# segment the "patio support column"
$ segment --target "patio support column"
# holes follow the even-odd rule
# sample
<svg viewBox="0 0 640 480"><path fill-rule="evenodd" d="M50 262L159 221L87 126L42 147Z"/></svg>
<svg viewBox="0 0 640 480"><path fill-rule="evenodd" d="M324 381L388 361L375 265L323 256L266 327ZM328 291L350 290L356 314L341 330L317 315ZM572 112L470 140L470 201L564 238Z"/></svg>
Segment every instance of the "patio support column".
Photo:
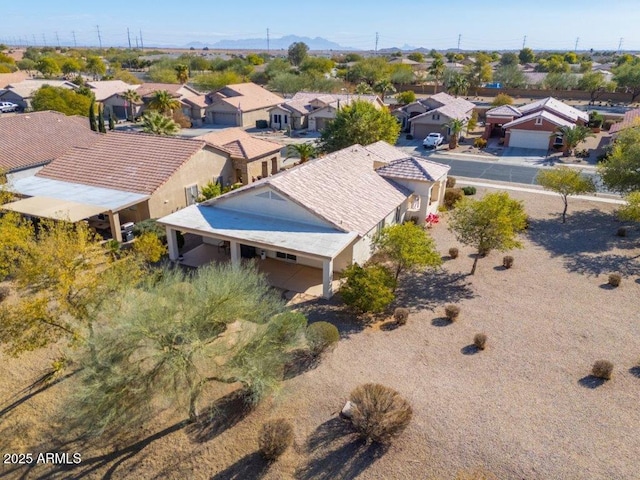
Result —
<svg viewBox="0 0 640 480"><path fill-rule="evenodd" d="M332 289L333 273L333 258L328 260L323 260L323 298L328 299L332 297L333 293Z"/></svg>
<svg viewBox="0 0 640 480"><path fill-rule="evenodd" d="M168 226L166 226L166 232L168 251L170 260L175 261L178 259L179 255L177 240L176 230L175 230Z"/></svg>
<svg viewBox="0 0 640 480"><path fill-rule="evenodd" d="M231 262L232 266L239 266L241 257L240 253L240 245L239 243L234 241L230 241L230 252Z"/></svg>
<svg viewBox="0 0 640 480"><path fill-rule="evenodd" d="M112 238L119 242L122 242L121 226L118 212L113 212L109 211L108 214L111 232L112 234Z"/></svg>

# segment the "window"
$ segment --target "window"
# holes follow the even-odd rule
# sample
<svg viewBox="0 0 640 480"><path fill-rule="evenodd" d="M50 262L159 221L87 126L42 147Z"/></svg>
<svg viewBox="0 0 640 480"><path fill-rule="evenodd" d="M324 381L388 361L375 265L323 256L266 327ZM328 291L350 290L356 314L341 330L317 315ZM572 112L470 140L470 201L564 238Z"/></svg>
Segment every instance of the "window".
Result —
<svg viewBox="0 0 640 480"><path fill-rule="evenodd" d="M535 125L542 125L542 117L537 117L535 120Z"/></svg>
<svg viewBox="0 0 640 480"><path fill-rule="evenodd" d="M274 114L273 117L273 122L279 124L281 123L281 115L279 114Z"/></svg>
<svg viewBox="0 0 640 480"><path fill-rule="evenodd" d="M400 223L401 215L401 208L399 205L396 209L395 216L395 223Z"/></svg>
<svg viewBox="0 0 640 480"><path fill-rule="evenodd" d="M288 116L286 115L284 115L284 124L288 124Z"/></svg>
<svg viewBox="0 0 640 480"><path fill-rule="evenodd" d="M407 208L411 211L416 211L420 210L420 196L415 194L414 194L410 197L409 202L409 208Z"/></svg>
<svg viewBox="0 0 640 480"><path fill-rule="evenodd" d="M295 255L289 254L282 252L276 252L276 257L280 259L286 260L292 262L296 262L297 260L297 256Z"/></svg>
<svg viewBox="0 0 640 480"><path fill-rule="evenodd" d="M195 184L187 187L185 187L186 201L187 206L195 204L199 195L198 186L199 185Z"/></svg>
<svg viewBox="0 0 640 480"><path fill-rule="evenodd" d="M378 234L384 229L385 225L385 219L382 219L378 224L376 229L376 233L378 233Z"/></svg>
<svg viewBox="0 0 640 480"><path fill-rule="evenodd" d="M433 114L432 117L433 120L440 120L440 114Z"/></svg>

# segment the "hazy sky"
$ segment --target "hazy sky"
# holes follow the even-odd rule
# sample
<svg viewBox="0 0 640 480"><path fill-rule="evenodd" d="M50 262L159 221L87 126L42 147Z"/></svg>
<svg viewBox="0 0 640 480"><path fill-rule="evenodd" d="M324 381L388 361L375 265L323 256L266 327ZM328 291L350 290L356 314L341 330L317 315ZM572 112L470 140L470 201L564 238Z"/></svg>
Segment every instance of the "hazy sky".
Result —
<svg viewBox="0 0 640 480"><path fill-rule="evenodd" d="M78 45L98 45L96 25L100 25L103 46L126 46L129 26L133 45L141 30L145 45L158 44L182 46L193 40L211 44L222 39L265 38L268 27L272 38L292 34L311 37L321 36L345 46L373 50L377 31L379 35L378 48L408 45L438 49L455 48L461 34L461 49L520 49L526 34L526 45L534 49L573 49L578 38L578 49L615 50L623 37L622 49L640 50L640 0L522 0L485 2L478 0L425 1L397 0L382 2L356 0L232 1L205 0L200 2L158 0L153 2L139 0L75 1L29 0L6 2L2 9L2 25L0 29L0 42L54 45L58 43L72 45L74 31Z"/></svg>

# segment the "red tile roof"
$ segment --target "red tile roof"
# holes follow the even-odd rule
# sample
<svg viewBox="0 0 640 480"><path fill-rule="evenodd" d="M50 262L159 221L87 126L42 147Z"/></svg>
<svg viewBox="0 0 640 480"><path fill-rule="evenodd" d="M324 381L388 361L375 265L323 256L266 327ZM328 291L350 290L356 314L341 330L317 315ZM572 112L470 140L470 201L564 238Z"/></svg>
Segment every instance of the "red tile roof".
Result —
<svg viewBox="0 0 640 480"><path fill-rule="evenodd" d="M159 136L141 133L114 132L102 136L100 141L87 148L73 148L37 173L37 176L75 183L144 194L151 194L167 181L178 169L205 146L205 142L198 140Z"/></svg>
<svg viewBox="0 0 640 480"><path fill-rule="evenodd" d="M50 111L13 115L0 115L0 170L9 171L45 164L60 156L73 147L87 147L98 141L101 135L90 130L88 118L77 116L66 116L62 113Z"/></svg>
<svg viewBox="0 0 640 480"><path fill-rule="evenodd" d="M631 110L626 112L622 121L612 125L609 131L610 134L616 133L624 129L635 126L640 126L640 108Z"/></svg>

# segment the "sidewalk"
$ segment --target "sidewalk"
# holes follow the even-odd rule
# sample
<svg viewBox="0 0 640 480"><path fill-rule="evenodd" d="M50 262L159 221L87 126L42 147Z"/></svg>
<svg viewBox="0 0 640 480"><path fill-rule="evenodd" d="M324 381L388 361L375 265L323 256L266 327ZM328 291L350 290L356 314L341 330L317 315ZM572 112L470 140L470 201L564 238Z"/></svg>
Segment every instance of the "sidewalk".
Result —
<svg viewBox="0 0 640 480"><path fill-rule="evenodd" d="M481 182L461 177L456 177L457 183L467 186L472 186L486 188L491 188L501 190L517 191L552 196L559 196L557 193L542 189L542 187L517 187L512 184L497 182ZM623 205L627 203L619 197L609 194L599 194L598 196L592 195L580 195L572 196L571 198L604 203Z"/></svg>

